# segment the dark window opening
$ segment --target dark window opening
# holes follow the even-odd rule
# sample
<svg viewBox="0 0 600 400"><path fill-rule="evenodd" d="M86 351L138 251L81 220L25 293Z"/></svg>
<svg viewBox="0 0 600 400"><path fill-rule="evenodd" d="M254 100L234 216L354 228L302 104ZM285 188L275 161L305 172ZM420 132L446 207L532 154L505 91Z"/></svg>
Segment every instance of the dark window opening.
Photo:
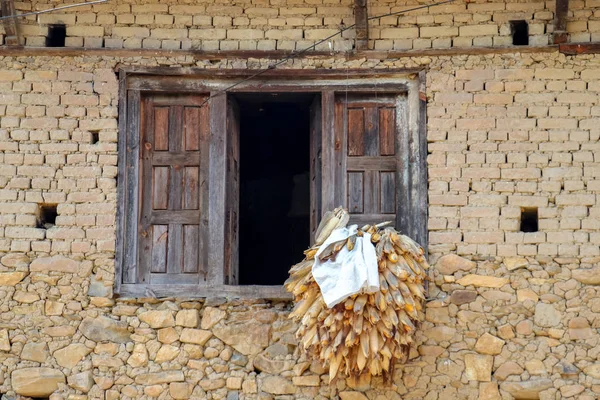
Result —
<svg viewBox="0 0 600 400"><path fill-rule="evenodd" d="M98 143L99 139L99 131L90 131L91 136L90 143L90 144L94 144Z"/></svg>
<svg viewBox="0 0 600 400"><path fill-rule="evenodd" d="M55 226L56 222L57 212L57 204L38 204L38 220L37 222L38 228L47 229L51 228L51 227Z"/></svg>
<svg viewBox="0 0 600 400"><path fill-rule="evenodd" d="M511 31L512 36L513 40L513 45L529 45L528 23L522 19L518 21L510 21Z"/></svg>
<svg viewBox="0 0 600 400"><path fill-rule="evenodd" d="M299 94L242 94L237 96L240 108L240 182L239 227L239 285L281 285L286 280L290 266L302 260L302 252L310 245L310 200L309 187L310 150L309 107L315 95Z"/></svg>
<svg viewBox="0 0 600 400"><path fill-rule="evenodd" d="M46 38L46 47L65 47L66 30L66 26L62 24L58 24L56 25L48 25L48 34Z"/></svg>
<svg viewBox="0 0 600 400"><path fill-rule="evenodd" d="M523 232L538 232L538 208L523 208L521 211L521 217L520 230Z"/></svg>

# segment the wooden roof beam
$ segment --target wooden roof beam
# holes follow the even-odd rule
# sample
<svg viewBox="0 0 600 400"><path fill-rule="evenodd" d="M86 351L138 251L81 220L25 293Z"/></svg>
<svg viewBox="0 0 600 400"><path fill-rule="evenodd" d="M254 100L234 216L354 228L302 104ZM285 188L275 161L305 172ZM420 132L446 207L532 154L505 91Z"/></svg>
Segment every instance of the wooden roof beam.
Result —
<svg viewBox="0 0 600 400"><path fill-rule="evenodd" d="M368 41L369 37L368 32L368 19L367 4L367 0L355 0L354 7L356 40L355 50L364 50L368 49Z"/></svg>
<svg viewBox="0 0 600 400"><path fill-rule="evenodd" d="M569 4L569 0L556 0L554 25L553 38L553 44L561 44L566 43L568 39L568 35L566 31L567 16L568 12Z"/></svg>
<svg viewBox="0 0 600 400"><path fill-rule="evenodd" d="M5 44L9 46L18 46L22 44L20 36L18 19L16 18L8 18L1 20L5 31ZM1 15L5 17L8 16L16 16L16 11L14 3L14 0L1 0L0 3Z"/></svg>

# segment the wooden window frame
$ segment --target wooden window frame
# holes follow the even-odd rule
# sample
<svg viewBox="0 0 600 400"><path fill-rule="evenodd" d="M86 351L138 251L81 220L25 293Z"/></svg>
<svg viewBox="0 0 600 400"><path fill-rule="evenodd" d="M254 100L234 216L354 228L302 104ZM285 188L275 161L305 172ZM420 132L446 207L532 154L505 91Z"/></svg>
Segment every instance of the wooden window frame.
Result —
<svg viewBox="0 0 600 400"><path fill-rule="evenodd" d="M227 131L227 119L221 116L227 109L227 95L220 91L252 74L253 70L213 70L186 68L119 67L119 122L117 237L115 272L115 293L121 297L144 297L148 296L190 298L219 297L246 298L291 299L290 295L280 286L246 285L227 285L225 262L226 179ZM137 251L137 234L127 224L127 215L137 215L139 198L136 181L139 172L136 160L139 156L140 123L127 115L139 115L142 94L161 93L204 93L215 95L211 100L210 118L211 132L209 156L209 233L207 275L206 283L199 285L158 285L149 287L139 283L123 284L124 266ZM406 118L403 130L398 137L401 163L399 174L403 197L397 199L399 204L409 204L410 212L400 212L404 207L398 207L397 227L427 247L427 164L425 72L421 70L273 70L257 78L249 80L228 91L234 93L305 92L319 93L321 98L321 183L321 193L311 193L311 202L318 202L318 215L343 203L342 192L334 190L336 182L335 166L339 159L340 142L336 139L334 122L336 93L360 93L405 94L406 98L403 114Z"/></svg>

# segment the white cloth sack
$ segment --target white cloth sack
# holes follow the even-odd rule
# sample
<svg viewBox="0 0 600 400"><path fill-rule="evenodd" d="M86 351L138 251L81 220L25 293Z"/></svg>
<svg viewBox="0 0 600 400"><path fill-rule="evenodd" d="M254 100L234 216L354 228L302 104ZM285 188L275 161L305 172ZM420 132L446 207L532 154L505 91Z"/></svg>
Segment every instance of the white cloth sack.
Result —
<svg viewBox="0 0 600 400"><path fill-rule="evenodd" d="M334 230L320 248L315 257L315 261L312 268L312 273L321 291L327 307L332 307L364 289L364 293L372 293L380 290L378 266L375 248L371 242L371 235L366 233L361 237L356 237L356 244L352 251L348 251L345 245L334 260L319 261L319 257L328 247L334 243L344 240L357 233L357 225L353 225L347 228L341 228Z"/></svg>

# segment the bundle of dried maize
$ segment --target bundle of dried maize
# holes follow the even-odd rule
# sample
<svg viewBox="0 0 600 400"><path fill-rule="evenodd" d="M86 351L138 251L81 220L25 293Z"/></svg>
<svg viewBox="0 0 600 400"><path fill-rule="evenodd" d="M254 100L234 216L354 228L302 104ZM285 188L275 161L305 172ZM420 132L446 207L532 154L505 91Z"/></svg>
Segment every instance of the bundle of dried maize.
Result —
<svg viewBox="0 0 600 400"><path fill-rule="evenodd" d="M395 362L406 362L417 324L423 320L424 283L428 266L423 249L411 239L382 224L362 227L355 236L336 244L320 255L320 259L333 258L345 246L351 251L357 237L366 232L371 234L371 240L375 244L379 270L380 291L370 294L356 294L330 309L326 306L318 286L314 279L311 271L315 256L320 246L335 229L346 226L349 218L345 210L339 208L326 214L317 230L315 245L304 252L305 259L291 268L289 277L284 287L295 296L295 306L289 317L301 322L296 334L301 346L311 356L329 366L329 376L330 382L343 375L361 380L380 375L389 381Z"/></svg>

